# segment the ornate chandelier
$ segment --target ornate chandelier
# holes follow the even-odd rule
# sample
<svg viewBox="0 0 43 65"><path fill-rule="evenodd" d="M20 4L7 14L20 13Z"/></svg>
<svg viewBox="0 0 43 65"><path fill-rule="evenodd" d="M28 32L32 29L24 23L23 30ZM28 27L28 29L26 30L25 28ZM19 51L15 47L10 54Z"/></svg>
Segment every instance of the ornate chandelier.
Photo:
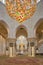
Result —
<svg viewBox="0 0 43 65"><path fill-rule="evenodd" d="M12 17L14 20L15 18L18 22L22 22L28 19L29 17L30 19L36 10L36 0L6 0L6 7L8 12L11 18Z"/></svg>

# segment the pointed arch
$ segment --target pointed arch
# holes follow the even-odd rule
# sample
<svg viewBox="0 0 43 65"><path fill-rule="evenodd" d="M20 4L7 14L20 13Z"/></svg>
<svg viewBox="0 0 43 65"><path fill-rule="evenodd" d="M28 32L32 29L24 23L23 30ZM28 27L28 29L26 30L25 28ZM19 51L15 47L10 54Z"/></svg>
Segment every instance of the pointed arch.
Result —
<svg viewBox="0 0 43 65"><path fill-rule="evenodd" d="M4 22L6 21L0 20L0 34L5 37L8 37L9 30L8 25Z"/></svg>
<svg viewBox="0 0 43 65"><path fill-rule="evenodd" d="M27 28L23 25L21 25L17 27L16 32L16 37L20 36L21 35L25 35L23 36L28 37Z"/></svg>
<svg viewBox="0 0 43 65"><path fill-rule="evenodd" d="M43 18L39 19L35 25L34 29L35 35L36 37L36 33L40 32L43 28Z"/></svg>

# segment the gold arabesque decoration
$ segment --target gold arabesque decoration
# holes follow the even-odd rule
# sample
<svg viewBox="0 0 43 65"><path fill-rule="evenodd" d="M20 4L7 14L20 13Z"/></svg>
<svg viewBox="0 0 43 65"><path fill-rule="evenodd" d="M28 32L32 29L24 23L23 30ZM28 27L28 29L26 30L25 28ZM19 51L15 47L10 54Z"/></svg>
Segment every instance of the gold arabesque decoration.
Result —
<svg viewBox="0 0 43 65"><path fill-rule="evenodd" d="M31 17L34 13L36 9L36 0L6 0L6 7L9 14L12 18L18 20L16 21L22 22L26 20Z"/></svg>

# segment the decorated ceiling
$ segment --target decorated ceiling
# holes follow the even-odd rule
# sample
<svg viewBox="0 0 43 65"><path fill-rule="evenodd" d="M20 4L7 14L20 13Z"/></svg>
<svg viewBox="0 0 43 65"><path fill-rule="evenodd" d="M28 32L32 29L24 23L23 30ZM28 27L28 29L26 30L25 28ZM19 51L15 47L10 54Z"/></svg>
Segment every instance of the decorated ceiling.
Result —
<svg viewBox="0 0 43 65"><path fill-rule="evenodd" d="M6 8L10 17L17 20L18 22L22 22L28 19L28 18L32 18L31 17L34 13L36 10L36 0L6 0Z"/></svg>

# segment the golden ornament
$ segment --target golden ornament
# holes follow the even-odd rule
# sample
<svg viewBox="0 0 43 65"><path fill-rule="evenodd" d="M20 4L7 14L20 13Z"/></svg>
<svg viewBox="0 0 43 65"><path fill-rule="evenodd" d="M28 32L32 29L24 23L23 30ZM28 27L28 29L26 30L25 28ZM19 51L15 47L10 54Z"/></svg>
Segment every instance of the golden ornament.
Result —
<svg viewBox="0 0 43 65"><path fill-rule="evenodd" d="M9 14L12 18L17 20L18 22L22 22L26 20L31 17L32 17L32 16L36 10L36 0L6 0L6 7Z"/></svg>

